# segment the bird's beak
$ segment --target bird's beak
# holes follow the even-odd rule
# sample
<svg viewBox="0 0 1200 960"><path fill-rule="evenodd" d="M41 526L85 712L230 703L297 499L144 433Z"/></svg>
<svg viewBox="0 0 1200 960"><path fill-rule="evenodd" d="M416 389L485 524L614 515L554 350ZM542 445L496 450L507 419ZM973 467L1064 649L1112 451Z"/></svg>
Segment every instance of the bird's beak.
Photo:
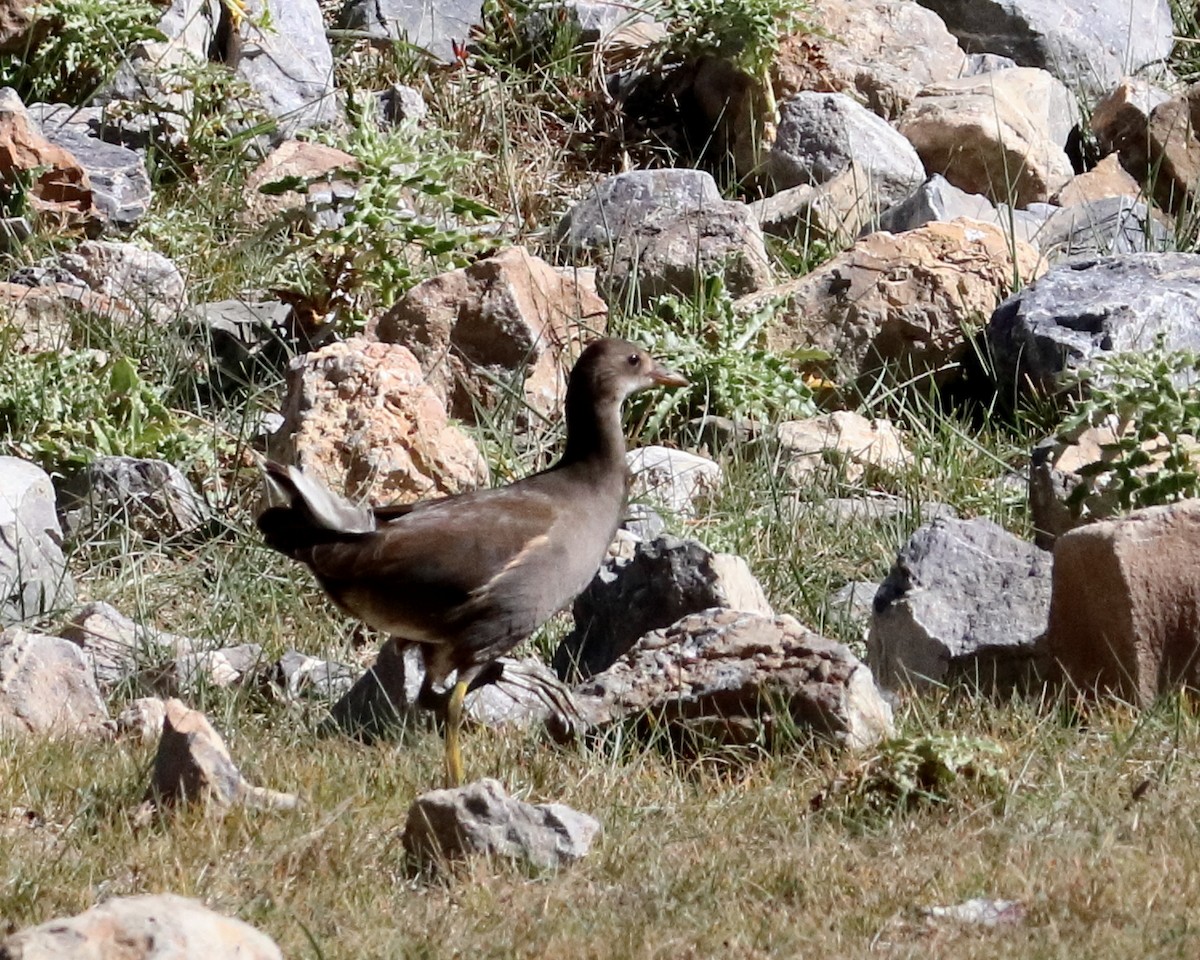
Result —
<svg viewBox="0 0 1200 960"><path fill-rule="evenodd" d="M689 381L682 375L666 368L660 363L656 362L649 373L650 380L656 385L666 387L684 387L689 385Z"/></svg>

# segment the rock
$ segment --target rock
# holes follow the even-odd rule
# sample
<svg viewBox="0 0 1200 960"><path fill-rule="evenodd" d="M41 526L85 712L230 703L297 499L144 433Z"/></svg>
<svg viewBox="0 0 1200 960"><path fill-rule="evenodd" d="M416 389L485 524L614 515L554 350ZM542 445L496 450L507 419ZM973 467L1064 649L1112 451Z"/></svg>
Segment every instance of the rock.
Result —
<svg viewBox="0 0 1200 960"><path fill-rule="evenodd" d="M166 714L166 702L156 697L142 697L130 701L115 718L117 737L132 737L144 743L155 743L161 738Z"/></svg>
<svg viewBox="0 0 1200 960"><path fill-rule="evenodd" d="M187 285L177 266L168 258L130 243L102 241L85 241L71 251L61 253L43 263L58 278L75 278L92 291L131 305L138 315L145 313L161 323L175 320L187 302Z"/></svg>
<svg viewBox="0 0 1200 960"><path fill-rule="evenodd" d="M457 63L456 45L465 48L475 29L483 26L483 0L439 0L435 3L416 3L411 0L349 0L342 12L342 25L353 30L360 30L375 38L404 41L431 54L445 63Z"/></svg>
<svg viewBox="0 0 1200 960"><path fill-rule="evenodd" d="M387 127L396 127L406 122L419 123L425 119L428 113L428 108L421 92L414 87L403 84L393 84L389 89L378 92L377 97L379 102L378 117L381 123Z"/></svg>
<svg viewBox="0 0 1200 960"><path fill-rule="evenodd" d="M81 652L74 644L62 638L33 633L19 626L12 626L0 633L0 736L33 734L59 736L84 734L93 735L103 732L108 718L107 710Z"/></svg>
<svg viewBox="0 0 1200 960"><path fill-rule="evenodd" d="M374 503L408 502L434 495L454 493L486 484L488 473L486 463L469 436L449 422L442 399L425 381L425 374L414 355L404 347L352 338L296 358L289 369L284 425L268 445L274 459L301 467L337 492L343 491L352 499L370 498Z"/></svg>
<svg viewBox="0 0 1200 960"><path fill-rule="evenodd" d="M845 584L826 598L825 607L829 617L836 621L840 619L864 627L868 626L873 613L873 600L879 586L873 581L853 581Z"/></svg>
<svg viewBox="0 0 1200 960"><path fill-rule="evenodd" d="M192 653L195 641L139 624L104 602L90 602L76 612L62 631L62 636L80 648L100 689L109 692L120 685L150 676L165 664Z"/></svg>
<svg viewBox="0 0 1200 960"><path fill-rule="evenodd" d="M156 678L155 688L167 693L193 692L206 686L219 687L231 686L256 673L262 665L263 648L258 643L244 643L236 645L206 650L192 649L176 659L167 670L161 671Z"/></svg>
<svg viewBox="0 0 1200 960"><path fill-rule="evenodd" d="M782 103L777 133L773 145L764 160L765 174L776 190L807 184L823 184L844 173L854 164L860 173L859 192L871 197L876 213L906 198L925 178L925 171L920 159L910 143L886 122L843 94L801 92Z"/></svg>
<svg viewBox="0 0 1200 960"><path fill-rule="evenodd" d="M419 649L396 638L390 638L383 645L373 666L357 680L332 708L331 717L333 727L369 742L423 718L422 708L444 713L446 694L434 691L435 703L419 704L419 694L424 677L424 665ZM511 727L522 729L546 723L558 731L572 731L576 725L576 714L570 693L541 662L531 658L517 660L501 656L496 662L502 671L498 679L469 692L464 702L464 715L468 722L494 728Z"/></svg>
<svg viewBox="0 0 1200 960"><path fill-rule="evenodd" d="M1146 0L1131 8L1128 0L1090 0L1086 3L1061 4L1052 0L919 0L921 4L937 13L965 51L984 51L1011 57L1023 67L1040 67L1055 74L1064 84L1092 95L1105 93L1126 74L1166 60L1173 47L1173 21L1168 0Z"/></svg>
<svg viewBox="0 0 1200 960"><path fill-rule="evenodd" d="M511 396L501 384L519 388L529 409L547 417L558 414L565 396L565 361L591 332L605 329L608 309L596 293L518 247L416 284L369 328L366 335L409 348L419 361L429 386L446 399L450 414L469 423L477 421L476 403L494 409Z"/></svg>
<svg viewBox="0 0 1200 960"><path fill-rule="evenodd" d="M696 516L698 502L709 499L717 493L723 481L721 466L710 459L675 449L659 446L638 447L625 454L631 478L630 497L635 500L647 499L667 513L683 516Z"/></svg>
<svg viewBox="0 0 1200 960"><path fill-rule="evenodd" d="M1074 176L1051 200L1065 208L1077 205L1116 197L1125 198L1137 198L1141 192L1141 187L1120 164L1119 157L1114 153L1105 157L1090 171Z"/></svg>
<svg viewBox="0 0 1200 960"><path fill-rule="evenodd" d="M32 39L30 28L33 22L30 9L33 5L26 0L11 0L0 5L0 53L19 53L28 49Z"/></svg>
<svg viewBox="0 0 1200 960"><path fill-rule="evenodd" d="M1174 233L1153 217L1151 210L1146 204L1128 197L1111 197L1062 208L1048 218L1037 235L1039 249L1051 264L1078 257L1091 257L1120 254L1165 251L1174 244Z"/></svg>
<svg viewBox="0 0 1200 960"><path fill-rule="evenodd" d="M349 665L309 656L294 650L289 650L269 668L266 679L273 687L281 692L285 699L294 700L309 696L324 700L333 700L345 696L353 686L357 671Z"/></svg>
<svg viewBox="0 0 1200 960"><path fill-rule="evenodd" d="M712 176L704 171L685 169L664 169L660 170L638 170L620 174L601 181L563 217L556 230L556 238L568 255L581 254L593 249L611 250L621 238L627 236L641 223L647 220L656 212L667 211L682 213L718 206L725 203Z"/></svg>
<svg viewBox="0 0 1200 960"><path fill-rule="evenodd" d="M71 604L74 598L74 585L61 550L62 533L55 510L54 492L49 476L35 465L14 457L0 457L0 623L32 619Z"/></svg>
<svg viewBox="0 0 1200 960"><path fill-rule="evenodd" d="M1200 570L1194 560L1200 545L1200 500L1187 500L1172 504L1138 510L1122 518L1100 522L1065 533L1055 544L1049 624L1039 650L1055 665L1071 690L1099 696L1114 696L1140 706L1149 706L1158 697L1182 686L1200 687L1200 661L1195 624L1200 621Z"/></svg>
<svg viewBox="0 0 1200 960"><path fill-rule="evenodd" d="M778 730L808 730L842 747L866 748L893 734L891 709L878 693L870 670L846 648L811 631L791 617L727 610L711 610L686 616L668 628L646 634L624 657L602 674L576 688L576 698L585 717L598 727L626 718L639 720L646 729L697 745L736 745L769 744Z"/></svg>
<svg viewBox="0 0 1200 960"><path fill-rule="evenodd" d="M1161 333L1166 350L1200 349L1200 295L1195 287L1200 274L1200 255L1179 253L1147 253L1098 258L1059 265L997 307L986 327L986 347L997 383L1004 390L1056 395L1060 389L1060 374L1086 370L1093 359L1103 353L1151 349Z"/></svg>
<svg viewBox="0 0 1200 960"><path fill-rule="evenodd" d="M1044 221L1025 210L1014 210L1007 204L994 205L988 198L978 194L969 194L951 184L939 174L934 174L903 201L888 209L879 216L878 227L894 234L916 229L933 221L948 222L961 218L989 223L997 227L1007 236L1011 235L1036 247L1035 239Z"/></svg>
<svg viewBox="0 0 1200 960"><path fill-rule="evenodd" d="M67 536L73 539L122 534L128 530L150 541L163 542L198 531L214 520L211 508L179 470L165 461L122 456L98 457L59 484L60 511Z"/></svg>
<svg viewBox="0 0 1200 960"><path fill-rule="evenodd" d="M560 644L553 657L554 670L564 679L595 676L608 668L634 646L643 635L676 622L680 617L712 608L730 608L770 616L772 612L766 596L744 559L733 554L716 554L697 541L665 535L636 545L631 559L608 559L591 583L573 602L575 628Z"/></svg>
<svg viewBox="0 0 1200 960"><path fill-rule="evenodd" d="M1050 555L1008 533L990 520L978 518L970 520L945 520L920 528L899 551L896 561L876 594L868 647L868 661L882 686L893 689L905 686L919 689L962 681L987 689L1006 690L1024 681L1034 657L1034 641L1044 628L1050 597Z"/></svg>
<svg viewBox="0 0 1200 960"><path fill-rule="evenodd" d="M300 803L297 797L249 785L234 764L223 740L202 712L190 709L176 698L166 701L162 735L155 758L151 784L146 795L146 802L160 808L181 804L199 803L207 807L222 809L241 804L272 809L293 809Z"/></svg>
<svg viewBox="0 0 1200 960"><path fill-rule="evenodd" d="M237 299L198 304L191 312L191 334L199 343L200 362L208 364L208 381L218 393L227 396L255 388L276 378L286 370L288 361L304 346L291 333L292 308L279 301L254 302Z"/></svg>
<svg viewBox="0 0 1200 960"><path fill-rule="evenodd" d="M565 0L549 6L550 16L556 16L563 10L580 29L580 44L595 44L605 39L619 29L635 24L653 23L649 15L621 0Z"/></svg>
<svg viewBox="0 0 1200 960"><path fill-rule="evenodd" d="M276 146L247 177L243 193L245 201L244 221L249 225L260 228L277 219L293 223L302 223L309 219L307 212L318 194L336 184L341 184L353 193L355 186L352 181L338 175L342 171L355 169L358 163L353 156L337 148L304 140L289 139ZM274 195L262 192L262 187L287 180L313 181L304 192L287 191Z"/></svg>
<svg viewBox="0 0 1200 960"><path fill-rule="evenodd" d="M51 960L70 957L74 960L282 960L283 954L269 937L240 920L215 913L196 900L168 893L111 898L77 916L57 919L17 932L0 942L0 956L7 960Z"/></svg>
<svg viewBox="0 0 1200 960"><path fill-rule="evenodd" d="M271 137L276 142L293 137L300 131L332 123L338 115L333 79L333 56L325 31L321 10L317 0L290 0L285 4L268 4L267 0L246 0L246 16L241 25L241 55L232 61L238 76L248 82L265 112L279 122ZM258 26L269 9L270 27Z"/></svg>
<svg viewBox="0 0 1200 960"><path fill-rule="evenodd" d="M934 82L956 78L965 72L965 54L938 16L909 0L843 0L837 3L819 3L805 13L805 20L815 28L784 38L772 65L776 95L781 102L803 90L827 90L848 94L885 119L897 118L922 88Z"/></svg>
<svg viewBox="0 0 1200 960"><path fill-rule="evenodd" d="M134 313L131 305L78 285L50 282L44 285L33 286L15 282L0 282L0 321L15 337L13 348L22 352L58 351L70 346L73 339L73 323L82 315L90 315L120 322L128 321Z"/></svg>
<svg viewBox="0 0 1200 960"><path fill-rule="evenodd" d="M1151 114L1161 104L1171 99L1171 94L1142 78L1126 77L1096 104L1090 119L1090 125L1101 151L1106 154L1146 158L1146 139Z"/></svg>
<svg viewBox="0 0 1200 960"><path fill-rule="evenodd" d="M793 482L799 482L817 472L828 469L845 482L857 484L868 474L899 475L912 466L914 459L898 429L889 420L871 419L850 411L839 411L806 419L781 423L777 429L777 439L787 475Z"/></svg>
<svg viewBox="0 0 1200 960"><path fill-rule="evenodd" d="M735 309L752 313L763 309L768 298L778 302L764 331L769 347L778 352L816 347L834 357L829 374L844 383L872 388L885 364L945 384L957 374L956 365L967 349L962 325L973 318L988 316L1011 287L1013 276L1032 277L1038 273L1037 255L1030 247L985 224L962 220L947 224L935 223L901 234L873 233L805 276L738 301ZM900 383L908 378L895 374Z"/></svg>
<svg viewBox="0 0 1200 960"><path fill-rule="evenodd" d="M929 173L941 173L948 181L969 193L983 194L993 201L1023 207L1032 202L1049 200L1074 174L1064 148L1071 128L1077 120L1077 110L1069 90L1044 71L1020 68L980 77L946 81L925 88L899 120L899 131L912 143Z"/></svg>
<svg viewBox="0 0 1200 960"><path fill-rule="evenodd" d="M640 222L627 224L626 232L616 238L611 258L599 269L598 286L608 302L643 309L659 297L671 295L692 299L700 294L711 276L720 275L731 294L738 297L770 286L773 276L762 233L753 210L743 203L723 201L692 210L654 209Z"/></svg>
<svg viewBox="0 0 1200 960"><path fill-rule="evenodd" d="M81 227L95 231L99 228L100 218L87 174L77 159L68 151L51 143L40 131L14 90L0 87L0 184L13 184L24 178L33 179L28 194L31 209L40 216L50 218L66 227Z"/></svg>
<svg viewBox="0 0 1200 960"><path fill-rule="evenodd" d="M126 147L106 142L85 132L81 125L60 120L42 123L42 131L50 142L69 152L86 172L95 207L116 231L127 231L137 223L149 208L152 193L149 175L142 155Z"/></svg>
<svg viewBox="0 0 1200 960"><path fill-rule="evenodd" d="M426 866L478 855L525 862L543 870L550 870L570 864L586 855L601 828L597 820L561 804L529 804L509 796L497 780L485 779L462 787L432 791L419 796L409 809L404 835L404 845L408 854Z"/></svg>

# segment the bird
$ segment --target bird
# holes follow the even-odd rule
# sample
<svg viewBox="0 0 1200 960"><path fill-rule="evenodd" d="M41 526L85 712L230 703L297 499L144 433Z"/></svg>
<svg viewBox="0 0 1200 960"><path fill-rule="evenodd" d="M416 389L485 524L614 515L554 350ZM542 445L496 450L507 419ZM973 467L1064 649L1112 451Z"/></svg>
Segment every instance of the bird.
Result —
<svg viewBox="0 0 1200 960"><path fill-rule="evenodd" d="M464 698L470 690L499 678L498 661L584 589L600 567L624 513L629 483L621 409L624 399L644 389L686 387L688 379L655 360L645 349L624 339L606 338L593 341L582 352L568 376L565 404L565 444L561 457L548 468L508 484L409 504L374 507L347 502L296 467L265 461L264 469L273 505L260 514L256 523L268 546L307 566L334 604L344 612L403 643L418 645L426 668L419 704L428 704L434 685L451 690L445 704L445 769L447 786L463 784L460 733Z"/></svg>

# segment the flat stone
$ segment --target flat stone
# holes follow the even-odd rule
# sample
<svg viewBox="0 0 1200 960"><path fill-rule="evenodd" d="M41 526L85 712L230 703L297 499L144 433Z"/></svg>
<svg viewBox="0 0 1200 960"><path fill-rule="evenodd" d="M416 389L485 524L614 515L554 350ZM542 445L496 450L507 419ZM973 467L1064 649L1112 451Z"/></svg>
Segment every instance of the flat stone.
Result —
<svg viewBox="0 0 1200 960"><path fill-rule="evenodd" d="M36 634L17 625L0 632L0 735L48 735L52 736L95 735L104 731L108 718L107 710L94 681L91 670L78 647L63 638Z"/></svg>
<svg viewBox="0 0 1200 960"><path fill-rule="evenodd" d="M676 449L659 446L638 447L627 452L626 461L632 478L630 497L635 500L649 500L655 507L670 514L689 517L697 515L699 504L715 496L723 481L723 473L719 464L710 459Z"/></svg>

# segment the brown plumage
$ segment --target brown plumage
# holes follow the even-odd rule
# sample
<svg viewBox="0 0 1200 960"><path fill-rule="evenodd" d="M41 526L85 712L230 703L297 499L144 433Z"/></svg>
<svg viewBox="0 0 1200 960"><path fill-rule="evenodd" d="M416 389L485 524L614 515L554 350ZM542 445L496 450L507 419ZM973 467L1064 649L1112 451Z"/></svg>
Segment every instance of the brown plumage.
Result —
<svg viewBox="0 0 1200 960"><path fill-rule="evenodd" d="M347 503L295 469L268 462L266 475L287 504L268 508L257 521L268 545L307 565L336 605L372 627L421 646L426 666L425 692L456 674L447 710L447 769L450 782L461 782L458 730L463 696L472 685L491 678L487 669L581 591L593 577L618 526L625 503L628 482L620 408L627 395L654 386L682 386L688 381L655 362L645 351L621 339L603 339L590 344L571 371L566 398L567 443L563 455L551 468L505 486L407 505L372 509Z"/></svg>

